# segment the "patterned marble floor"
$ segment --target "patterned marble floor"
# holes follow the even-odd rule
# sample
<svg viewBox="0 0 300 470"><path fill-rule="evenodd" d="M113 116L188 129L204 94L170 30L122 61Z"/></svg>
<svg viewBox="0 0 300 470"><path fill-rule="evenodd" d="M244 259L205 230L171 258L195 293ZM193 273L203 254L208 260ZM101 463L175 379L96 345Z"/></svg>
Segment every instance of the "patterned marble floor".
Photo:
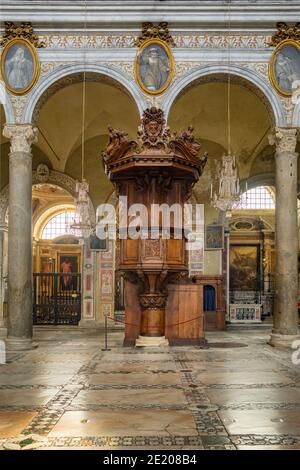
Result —
<svg viewBox="0 0 300 470"><path fill-rule="evenodd" d="M68 448L101 449L300 449L300 366L292 365L291 352L277 351L267 345L268 330L236 331L206 334L210 348L184 347L157 349L134 349L122 347L122 332L112 332L108 335L111 351L103 352L103 335L95 331L80 330L71 328L35 329L35 339L40 345L30 352L8 356L8 364L0 365L0 448L13 448L64 449Z"/></svg>

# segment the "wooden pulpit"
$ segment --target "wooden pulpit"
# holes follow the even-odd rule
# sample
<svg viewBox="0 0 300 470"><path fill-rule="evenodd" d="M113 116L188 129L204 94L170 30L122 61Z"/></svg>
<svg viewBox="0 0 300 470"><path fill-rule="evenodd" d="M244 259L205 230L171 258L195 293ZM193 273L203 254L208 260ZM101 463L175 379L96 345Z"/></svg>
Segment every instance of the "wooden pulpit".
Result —
<svg viewBox="0 0 300 470"><path fill-rule="evenodd" d="M137 140L131 142L126 133L109 127L109 142L102 156L106 173L116 189L118 196L122 198L118 234L120 238L120 262L116 269L125 275L125 345L147 345L180 344L190 342L200 342L204 340L203 323L203 304L201 286L194 284L188 277L186 242L182 227L179 226L175 216L171 211L169 238L164 236L163 217L160 211L155 219L153 215L153 207L159 207L163 204L170 206L177 203L181 208L183 217L183 205L190 196L192 188L201 175L207 159L207 155L199 157L200 144L194 139L192 127L179 135L172 135L166 125L162 110L152 107L144 111ZM129 208L135 208L134 204L142 204L148 211L140 217L139 236L133 238L128 236L128 227L135 221Z"/></svg>

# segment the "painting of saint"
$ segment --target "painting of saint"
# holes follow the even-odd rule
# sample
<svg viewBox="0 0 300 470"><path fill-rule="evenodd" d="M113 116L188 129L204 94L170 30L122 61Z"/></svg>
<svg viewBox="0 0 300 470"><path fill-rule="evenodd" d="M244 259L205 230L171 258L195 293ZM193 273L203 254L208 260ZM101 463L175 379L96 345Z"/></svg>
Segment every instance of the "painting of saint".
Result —
<svg viewBox="0 0 300 470"><path fill-rule="evenodd" d="M223 239L224 241L224 229L222 225L208 225L206 226L205 237L205 249L208 250L222 250L224 246Z"/></svg>
<svg viewBox="0 0 300 470"><path fill-rule="evenodd" d="M30 43L28 43L24 40L20 39L16 41L11 41L11 45L8 43L3 52L1 58L1 66L2 76L9 91L16 94L23 94L30 90L37 78L38 69L37 62L37 58L35 50Z"/></svg>
<svg viewBox="0 0 300 470"><path fill-rule="evenodd" d="M230 245L230 290L257 290L259 286L259 249L258 245Z"/></svg>
<svg viewBox="0 0 300 470"><path fill-rule="evenodd" d="M99 239L95 232L91 234L89 238L89 249L92 251L105 251L108 249L107 244L108 244L108 240L106 239Z"/></svg>
<svg viewBox="0 0 300 470"><path fill-rule="evenodd" d="M271 66L270 74L273 84L279 93L288 96L292 94L300 85L300 49L298 44L291 41L286 41L281 45L279 45L271 61L270 68Z"/></svg>
<svg viewBox="0 0 300 470"><path fill-rule="evenodd" d="M142 89L150 94L158 94L165 90L169 84L172 78L173 68L171 53L165 44L157 41L150 41L149 45L145 44L138 53L136 61L136 77L138 82Z"/></svg>
<svg viewBox="0 0 300 470"><path fill-rule="evenodd" d="M60 286L62 290L77 290L77 276L74 276L75 273L78 273L78 255L60 255L59 263L60 273L62 274L60 277Z"/></svg>

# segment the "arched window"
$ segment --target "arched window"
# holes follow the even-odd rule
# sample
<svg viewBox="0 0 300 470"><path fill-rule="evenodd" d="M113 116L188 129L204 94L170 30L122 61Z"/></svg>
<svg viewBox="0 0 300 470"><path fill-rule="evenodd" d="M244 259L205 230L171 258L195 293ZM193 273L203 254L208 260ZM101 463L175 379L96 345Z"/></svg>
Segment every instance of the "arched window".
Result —
<svg viewBox="0 0 300 470"><path fill-rule="evenodd" d="M274 193L270 187L266 186L261 186L250 189L242 194L241 198L237 205L236 209L275 209L275 197Z"/></svg>
<svg viewBox="0 0 300 470"><path fill-rule="evenodd" d="M71 234L70 225L74 222L74 218L75 212L69 210L60 213L51 218L47 223L43 229L41 239L53 239L66 234Z"/></svg>

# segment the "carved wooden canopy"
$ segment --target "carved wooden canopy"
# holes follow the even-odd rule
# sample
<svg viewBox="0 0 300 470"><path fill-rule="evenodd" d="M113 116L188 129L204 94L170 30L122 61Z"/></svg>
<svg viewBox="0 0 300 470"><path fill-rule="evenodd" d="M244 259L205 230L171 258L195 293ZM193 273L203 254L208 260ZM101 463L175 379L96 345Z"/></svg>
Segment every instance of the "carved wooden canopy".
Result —
<svg viewBox="0 0 300 470"><path fill-rule="evenodd" d="M113 174L130 171L131 172L144 172L147 167L152 169L169 168L171 173L187 173L194 174L194 179L198 180L202 173L207 160L207 153L199 157L199 152L201 147L200 143L195 140L193 133L193 127L189 126L187 130L178 135L175 133L171 134L169 129L166 125L163 111L155 107L152 107L145 110L138 131L138 136L136 140L130 140L125 132L108 127L109 133L109 141L105 150L102 154L104 165L108 176L113 179Z"/></svg>

